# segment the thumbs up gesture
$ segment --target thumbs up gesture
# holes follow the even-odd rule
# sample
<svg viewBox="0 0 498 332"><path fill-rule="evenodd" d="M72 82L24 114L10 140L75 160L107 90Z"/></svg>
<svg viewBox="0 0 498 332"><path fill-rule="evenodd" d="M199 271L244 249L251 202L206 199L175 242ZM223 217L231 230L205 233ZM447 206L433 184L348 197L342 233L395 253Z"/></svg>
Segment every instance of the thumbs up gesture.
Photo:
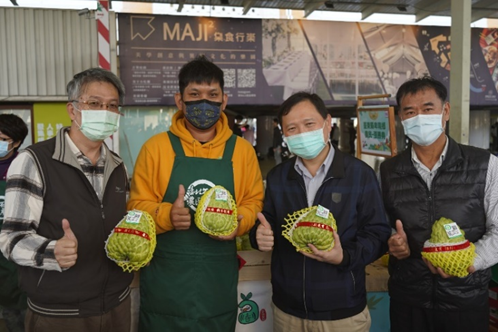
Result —
<svg viewBox="0 0 498 332"><path fill-rule="evenodd" d="M189 230L191 223L191 216L189 212L189 209L184 206L184 201L185 191L184 186L180 184L179 187L178 195L177 199L173 202L172 207L170 212L170 216L171 222L175 230Z"/></svg>
<svg viewBox="0 0 498 332"><path fill-rule="evenodd" d="M75 235L71 229L69 221L66 219L62 219L62 227L65 235L56 242L54 252L55 257L58 263L61 268L69 268L76 264L77 256L78 241Z"/></svg>
<svg viewBox="0 0 498 332"><path fill-rule="evenodd" d="M388 241L389 249L389 253L398 259L404 259L410 256L410 249L408 245L407 236L403 228L402 222L398 219L396 222L396 233L391 236Z"/></svg>
<svg viewBox="0 0 498 332"><path fill-rule="evenodd" d="M273 232L271 226L268 222L265 217L262 213L258 213L257 215L260 222L260 226L259 224L256 231L256 240L260 251L272 251L274 243L274 239Z"/></svg>

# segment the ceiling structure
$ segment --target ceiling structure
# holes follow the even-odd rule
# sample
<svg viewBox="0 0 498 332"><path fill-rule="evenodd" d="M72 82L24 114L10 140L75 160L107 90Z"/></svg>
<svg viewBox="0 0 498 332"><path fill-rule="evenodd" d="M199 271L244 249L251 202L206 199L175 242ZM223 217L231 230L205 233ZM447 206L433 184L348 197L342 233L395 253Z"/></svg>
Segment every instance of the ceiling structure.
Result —
<svg viewBox="0 0 498 332"><path fill-rule="evenodd" d="M354 12L361 13L361 19L363 20L376 13L389 14L398 14L415 15L416 23L432 15L447 16L451 16L451 0L331 0L327 1L321 0L119 0L125 2L139 2L173 4L178 4L178 11L181 12L184 6L189 5L219 6L232 7L244 7L244 14L253 8L285 9L292 10L303 10L305 18L315 11L336 12ZM472 0L472 16L471 21L473 22L483 18L493 18L498 19L498 1L494 0Z"/></svg>
<svg viewBox="0 0 498 332"><path fill-rule="evenodd" d="M274 9L303 11L303 16L307 17L315 11L319 11L323 13L331 12L348 12L361 13L361 20L365 20L374 14L392 14L415 15L415 22L419 22L432 15L451 17L451 0L326 0L208 0L118 0L122 2L169 4L177 5L179 14L189 6L195 5L204 6L218 6L243 8L244 15L253 9ZM471 23L484 18L491 19L498 19L498 0L464 0L472 2ZM277 112L279 106L271 105L247 105L229 106L233 112L240 113L250 117ZM350 117L355 116L355 107L349 106L335 106L329 108L334 117ZM18 5L16 0L10 0L14 5ZM112 8L112 0L109 0ZM398 60L393 57L393 61Z"/></svg>

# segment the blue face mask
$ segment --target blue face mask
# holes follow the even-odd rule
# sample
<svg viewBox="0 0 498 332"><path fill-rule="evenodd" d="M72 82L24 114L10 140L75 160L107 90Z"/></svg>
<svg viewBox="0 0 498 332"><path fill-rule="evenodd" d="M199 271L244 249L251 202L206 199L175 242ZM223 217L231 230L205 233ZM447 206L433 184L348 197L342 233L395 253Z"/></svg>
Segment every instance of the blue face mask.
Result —
<svg viewBox="0 0 498 332"><path fill-rule="evenodd" d="M442 113L440 114L423 114L404 120L401 122L404 128L404 132L412 141L418 145L423 146L428 146L435 142L444 131L442 124Z"/></svg>
<svg viewBox="0 0 498 332"><path fill-rule="evenodd" d="M8 150L9 144L13 141L0 141L0 158L2 158L8 155L13 149L13 148L9 150L9 148Z"/></svg>
<svg viewBox="0 0 498 332"><path fill-rule="evenodd" d="M195 127L202 130L208 129L215 125L220 117L221 112L221 108L222 103L218 102L214 102L204 99L200 100L184 102L186 106L185 118Z"/></svg>
<svg viewBox="0 0 498 332"><path fill-rule="evenodd" d="M323 132L323 127L320 129L308 132L301 133L296 135L284 137L284 140L288 147L289 151L302 158L308 160L312 159L318 156L321 151L323 150L326 145Z"/></svg>

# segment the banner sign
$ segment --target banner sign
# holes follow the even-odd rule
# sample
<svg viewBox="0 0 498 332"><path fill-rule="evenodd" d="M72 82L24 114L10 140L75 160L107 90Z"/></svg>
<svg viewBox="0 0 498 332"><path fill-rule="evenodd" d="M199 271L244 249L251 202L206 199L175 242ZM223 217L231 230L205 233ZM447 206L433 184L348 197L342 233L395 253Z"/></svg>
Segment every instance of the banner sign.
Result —
<svg viewBox="0 0 498 332"><path fill-rule="evenodd" d="M118 14L120 74L126 88L125 105L174 105L174 94L178 92L178 74L180 67L200 54L204 54L224 70L225 90L229 96L228 105L279 105L292 94L299 91L307 91L318 94L328 105L355 105L358 95L389 94L394 97L399 86L407 80L427 74L441 81L448 89L451 64L451 39L449 27L435 27L383 24L297 20L221 18ZM498 29L472 28L471 42L470 89L470 106L495 105L498 101ZM396 102L392 96L388 101L392 106Z"/></svg>
<svg viewBox="0 0 498 332"><path fill-rule="evenodd" d="M202 54L209 58L224 71L224 89L229 98L229 104L275 104L280 102L267 93L268 89L262 74L261 57L261 20L166 16L151 16L119 14L119 34L121 78L125 84L127 91L125 101L125 105L174 105L174 94L179 91L178 84L178 73L182 65Z"/></svg>

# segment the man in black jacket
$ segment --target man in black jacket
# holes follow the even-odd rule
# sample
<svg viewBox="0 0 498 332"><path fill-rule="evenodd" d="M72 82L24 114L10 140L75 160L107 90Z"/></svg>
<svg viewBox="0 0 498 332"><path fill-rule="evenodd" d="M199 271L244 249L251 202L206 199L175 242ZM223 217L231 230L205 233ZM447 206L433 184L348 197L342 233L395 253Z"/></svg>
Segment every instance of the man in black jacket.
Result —
<svg viewBox="0 0 498 332"><path fill-rule="evenodd" d="M278 115L289 151L298 156L276 166L268 173L263 212L257 215L259 220L250 233L252 246L262 251L273 250L271 266L273 294L274 332L331 331L366 332L370 327L370 315L366 304L365 267L385 253L387 246L386 242L391 232L385 216L379 186L373 169L361 161L339 151L329 141L331 119L323 102L316 94L301 92L291 96L282 105ZM289 214L313 206L321 206L326 215L331 212L337 223L337 232L333 230L334 246L331 250L319 250L312 244L308 244L311 252L298 251L281 233Z"/></svg>
<svg viewBox="0 0 498 332"><path fill-rule="evenodd" d="M485 150L459 144L445 135L444 131L450 114L450 104L446 101L447 91L443 84L429 77L406 81L399 89L396 97L399 108L398 112L406 134L412 141L411 147L399 155L384 162L380 170L384 203L392 226L397 231L388 241L390 254L389 267L390 277L389 282L391 331L483 332L488 331L488 284L491 275L489 267L497 263L498 257L498 159ZM442 217L449 218L465 232L466 239L475 244L476 257L472 266L468 267L468 275L462 278L449 275L439 267L435 267L421 256L424 242L430 238L434 222Z"/></svg>

